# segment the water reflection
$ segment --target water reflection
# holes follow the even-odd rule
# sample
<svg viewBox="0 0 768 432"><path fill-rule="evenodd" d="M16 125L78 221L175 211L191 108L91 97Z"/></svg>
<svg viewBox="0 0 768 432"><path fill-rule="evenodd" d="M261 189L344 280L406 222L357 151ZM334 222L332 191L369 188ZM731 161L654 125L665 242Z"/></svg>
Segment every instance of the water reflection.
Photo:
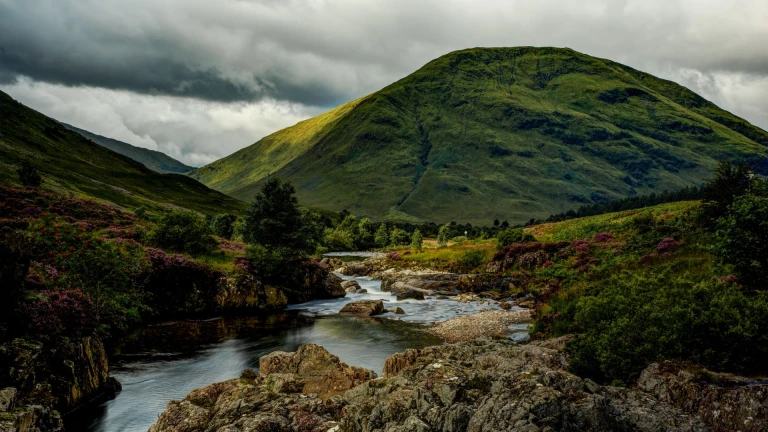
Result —
<svg viewBox="0 0 768 432"><path fill-rule="evenodd" d="M177 322L143 329L125 339L115 350L112 363L112 373L123 385L123 390L116 398L88 411L80 412L67 419L68 430L84 430L110 432L119 431L146 431L164 409L169 400L182 398L192 390L215 382L237 377L244 368L257 368L259 357L276 350L293 351L303 344L314 343L321 345L347 363L372 369L380 374L386 357L409 348L417 348L442 343L438 339L426 333L420 327L398 321L332 316L315 318L289 311L255 317L229 318L198 322Z"/></svg>

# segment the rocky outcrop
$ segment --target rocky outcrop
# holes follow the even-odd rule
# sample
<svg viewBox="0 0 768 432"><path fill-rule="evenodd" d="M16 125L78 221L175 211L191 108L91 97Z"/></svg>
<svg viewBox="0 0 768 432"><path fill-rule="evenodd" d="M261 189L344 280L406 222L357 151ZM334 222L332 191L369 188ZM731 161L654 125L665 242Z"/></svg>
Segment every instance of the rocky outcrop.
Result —
<svg viewBox="0 0 768 432"><path fill-rule="evenodd" d="M0 346L0 404L0 431L17 431L56 430L61 427L61 419L58 412L65 413L104 394L113 394L121 387L115 380L109 377L107 357L102 343L96 336L71 340L63 338L55 343L44 345L42 343L16 339Z"/></svg>
<svg viewBox="0 0 768 432"><path fill-rule="evenodd" d="M421 291L428 295L436 294L439 295L454 295L458 293L459 279L461 275L457 274L432 272L422 273L417 273L410 271L397 272L385 273L382 278L381 290L395 294L403 293L409 291Z"/></svg>
<svg viewBox="0 0 768 432"><path fill-rule="evenodd" d="M720 374L710 374L716 380L703 384L683 369L654 364L644 372L636 388L619 388L600 385L567 372L568 361L562 350L566 339L561 339L518 345L508 341L479 340L407 351L387 359L383 378L369 379L336 396L312 394L322 388L307 388L305 375L316 381L326 367L332 377L346 368L317 346L303 347L296 354L278 353L263 363L261 372L197 390L180 402L171 402L151 432L262 430L298 431L315 430L342 432L371 431L520 431L700 431L721 430L766 431L768 419L763 410L767 386L738 379L720 382ZM305 363L309 373L298 372Z"/></svg>
<svg viewBox="0 0 768 432"><path fill-rule="evenodd" d="M340 361L338 357L331 354L321 346L311 344L301 346L295 353L281 352L283 351L274 352L262 357L259 362L259 369L263 375L293 375L290 380L295 383L302 383L301 392L305 394L315 394L323 400L340 394L356 386L377 376L373 371L348 365Z"/></svg>
<svg viewBox="0 0 768 432"><path fill-rule="evenodd" d="M368 276L372 270L369 266L362 262L350 262L336 269L336 271L341 274L347 276Z"/></svg>
<svg viewBox="0 0 768 432"><path fill-rule="evenodd" d="M638 381L638 388L651 394L657 399L701 418L716 431L761 431L768 430L768 380L758 381L729 374L711 372L695 364L669 361L649 366L641 375Z"/></svg>
<svg viewBox="0 0 768 432"><path fill-rule="evenodd" d="M378 315L384 312L383 300L362 300L360 301L352 302L347 304L340 310L339 314L361 316L371 316Z"/></svg>
<svg viewBox="0 0 768 432"><path fill-rule="evenodd" d="M216 303L219 309L223 311L248 310L276 310L283 309L288 303L288 299L282 289L274 286L266 285L254 274L244 272L242 273L236 273L226 278L216 295Z"/></svg>

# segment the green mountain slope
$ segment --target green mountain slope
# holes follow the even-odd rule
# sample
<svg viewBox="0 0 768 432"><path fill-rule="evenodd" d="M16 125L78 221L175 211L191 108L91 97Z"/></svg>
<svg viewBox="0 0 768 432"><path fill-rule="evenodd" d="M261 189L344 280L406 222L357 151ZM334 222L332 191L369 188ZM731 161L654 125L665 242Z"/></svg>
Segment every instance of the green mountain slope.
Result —
<svg viewBox="0 0 768 432"><path fill-rule="evenodd" d="M110 201L128 209L144 206L151 210L172 207L186 208L209 214L243 211L245 203L213 190L185 175L156 173L140 163L101 146L66 128L62 124L15 101L7 94L0 92L0 181L12 183L18 181L15 169L23 160L31 163L40 173L44 179L43 187L73 192L78 195Z"/></svg>
<svg viewBox="0 0 768 432"><path fill-rule="evenodd" d="M177 173L182 174L191 171L194 167L189 166L161 152L134 146L130 144L110 138L98 135L65 123L61 123L68 129L75 132L96 143L113 151L128 157L144 165L154 171L162 173Z"/></svg>
<svg viewBox="0 0 768 432"><path fill-rule="evenodd" d="M250 200L265 177L273 173L294 182L301 203L382 219L488 222L496 218L519 222L535 217L540 218L586 203L700 184L720 159L746 158L766 169L768 133L721 109L683 87L611 61L595 58L567 49L523 47L461 50L438 58L407 77L375 93L268 136L253 145L189 174L214 188L241 199Z"/></svg>

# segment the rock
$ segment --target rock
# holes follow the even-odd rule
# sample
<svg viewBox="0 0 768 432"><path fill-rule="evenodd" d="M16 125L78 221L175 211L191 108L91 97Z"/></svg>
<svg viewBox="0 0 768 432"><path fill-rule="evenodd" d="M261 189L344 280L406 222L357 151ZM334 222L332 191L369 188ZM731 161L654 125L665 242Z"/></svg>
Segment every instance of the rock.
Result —
<svg viewBox="0 0 768 432"><path fill-rule="evenodd" d="M427 292L439 291L451 293L456 293L458 290L458 280L461 275L448 273L428 272L416 272L407 270L400 272L393 272L382 274L382 280L381 291L397 293L413 290L421 290Z"/></svg>
<svg viewBox="0 0 768 432"><path fill-rule="evenodd" d="M651 365L642 372L637 384L638 388L653 395L657 400L680 409L687 413L701 418L716 431L761 431L768 430L768 381L759 382L730 374L711 372L700 366L687 362L668 361Z"/></svg>
<svg viewBox="0 0 768 432"><path fill-rule="evenodd" d="M359 289L354 292L357 294L361 294L368 293L368 290L363 288Z"/></svg>
<svg viewBox="0 0 768 432"><path fill-rule="evenodd" d="M396 298L399 302L400 301L408 299L420 300L424 300L424 293L421 291L414 290L411 290L404 292L397 295Z"/></svg>
<svg viewBox="0 0 768 432"><path fill-rule="evenodd" d="M505 301L501 301L499 304L500 307L504 310L510 310L512 306L512 305Z"/></svg>
<svg viewBox="0 0 768 432"><path fill-rule="evenodd" d="M649 367L633 389L602 386L567 372L568 362L562 350L569 337L520 345L507 341L479 340L406 351L386 359L383 378L367 379L353 372L351 377L344 372L348 368L318 346L301 347L296 353L275 353L265 358L260 375L215 384L193 392L180 402L170 402L150 432L275 430L294 431L470 431L474 432L571 431L681 431L692 432L736 430L747 431L766 431L765 399L767 386L751 383L746 379L662 364ZM306 384L314 379L321 389L340 381L350 389L330 397L307 393ZM707 376L715 377L715 382L701 382ZM346 378L336 381L327 377L339 375ZM716 383L721 379L728 379L721 386Z"/></svg>
<svg viewBox="0 0 768 432"><path fill-rule="evenodd" d="M331 354L321 346L312 344L301 346L294 354L280 351L274 352L262 357L259 362L259 370L262 375L281 374L294 374L303 382L302 392L306 394L316 394L323 400L339 394L363 382L376 378L376 374L369 370L348 365L340 361L338 357Z"/></svg>
<svg viewBox="0 0 768 432"><path fill-rule="evenodd" d="M18 391L14 387L10 387L0 390L0 413L7 412L11 411L14 407Z"/></svg>
<svg viewBox="0 0 768 432"><path fill-rule="evenodd" d="M437 295L436 299L439 300L445 300L449 299L449 297L445 295Z"/></svg>
<svg viewBox="0 0 768 432"><path fill-rule="evenodd" d="M531 309L536 307L536 302L532 300L525 300L527 301L518 302L518 306L522 308Z"/></svg>
<svg viewBox="0 0 768 432"><path fill-rule="evenodd" d="M346 293L353 293L361 289L361 288L358 282L354 280L349 280L341 282L341 286L344 288Z"/></svg>
<svg viewBox="0 0 768 432"><path fill-rule="evenodd" d="M542 250L522 254L518 260L521 269L526 270L532 270L540 267L550 259L549 254Z"/></svg>
<svg viewBox="0 0 768 432"><path fill-rule="evenodd" d="M383 300L360 300L362 301L357 301L346 304L338 313L342 314L364 316L372 316L380 314L384 311Z"/></svg>
<svg viewBox="0 0 768 432"><path fill-rule="evenodd" d="M396 308L390 309L390 312L397 314L405 314L404 310L403 309L399 307L394 307Z"/></svg>
<svg viewBox="0 0 768 432"><path fill-rule="evenodd" d="M326 276L320 288L315 290L314 298L331 298L344 297L347 293L342 285L343 279L337 275L329 272Z"/></svg>
<svg viewBox="0 0 768 432"><path fill-rule="evenodd" d="M472 340L480 337L499 338L507 337L509 333L509 325L516 323L523 323L532 321L532 316L531 312L527 310L519 311L504 311L495 310L491 311L484 311L476 314L463 316L455 318L439 323L428 329L428 331L442 338L449 343Z"/></svg>
<svg viewBox="0 0 768 432"><path fill-rule="evenodd" d="M344 265L337 269L337 272L342 274L346 276L367 276L371 272L371 268L363 262L351 262Z"/></svg>
<svg viewBox="0 0 768 432"><path fill-rule="evenodd" d="M260 310L276 310L283 309L288 303L288 299L282 289L278 287L263 284L260 278L255 275L248 273L236 273L227 277L222 285L221 283L216 296L216 304L219 309L225 311Z"/></svg>

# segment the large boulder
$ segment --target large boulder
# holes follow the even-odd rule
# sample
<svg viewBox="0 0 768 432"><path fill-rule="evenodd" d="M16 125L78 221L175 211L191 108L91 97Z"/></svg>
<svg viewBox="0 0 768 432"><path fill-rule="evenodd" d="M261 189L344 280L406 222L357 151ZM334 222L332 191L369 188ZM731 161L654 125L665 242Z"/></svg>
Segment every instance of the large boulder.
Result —
<svg viewBox="0 0 768 432"><path fill-rule="evenodd" d="M396 298L399 302L400 301L408 299L419 300L424 300L424 293L423 291L415 290L410 290L397 294Z"/></svg>
<svg viewBox="0 0 768 432"><path fill-rule="evenodd" d="M409 271L397 272L386 273L382 275L382 279L381 290L386 292L399 293L414 290L420 290L429 293L435 293L443 295L453 295L458 293L458 283L461 275L449 273L427 272L422 273Z"/></svg>
<svg viewBox="0 0 768 432"><path fill-rule="evenodd" d="M338 357L331 354L321 346L311 344L303 345L294 353L278 351L261 357L259 363L260 373L265 375L276 374L295 374L303 383L302 392L306 394L317 394L320 398L325 399L341 394L345 391L363 382L376 378L376 374L369 370L348 365L340 361Z"/></svg>
<svg viewBox="0 0 768 432"><path fill-rule="evenodd" d="M368 276L371 272L371 268L366 264L362 262L350 262L338 268L337 272L346 276Z"/></svg>
<svg viewBox="0 0 768 432"><path fill-rule="evenodd" d="M260 310L276 310L283 309L288 303L288 298L282 289L278 287L264 284L260 278L254 274L246 272L234 273L225 279L216 295L216 304L220 310L225 311Z"/></svg>
<svg viewBox="0 0 768 432"><path fill-rule="evenodd" d="M372 316L384 313L384 306L382 300L360 300L362 301L357 301L346 304L339 312L341 314L361 316Z"/></svg>

